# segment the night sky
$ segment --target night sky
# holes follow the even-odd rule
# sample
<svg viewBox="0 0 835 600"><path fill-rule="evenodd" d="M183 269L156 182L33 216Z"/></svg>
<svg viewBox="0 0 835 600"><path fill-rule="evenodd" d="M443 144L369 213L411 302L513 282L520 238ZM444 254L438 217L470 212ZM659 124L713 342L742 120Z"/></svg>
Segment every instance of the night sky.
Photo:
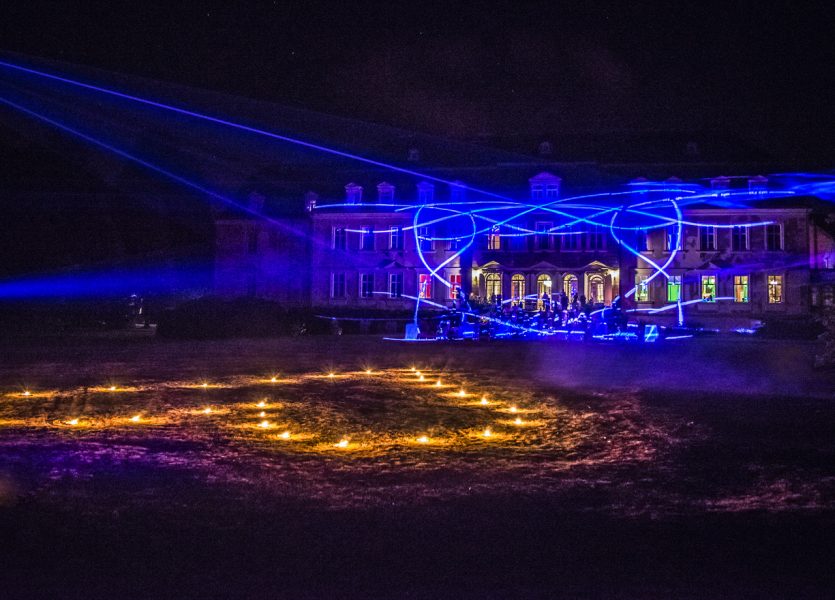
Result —
<svg viewBox="0 0 835 600"><path fill-rule="evenodd" d="M831 149L835 115L835 9L828 2L742 3L618 3L511 2L461 8L448 3L332 2L269 2L246 8L227 2L147 3L86 2L69 9L67 3L5 3L0 10L0 37L3 49L88 65L447 135L467 137L485 133L604 132L623 130L724 130L758 142L777 156L806 157Z"/></svg>
<svg viewBox="0 0 835 600"><path fill-rule="evenodd" d="M620 132L718 132L754 152L770 157L785 170L832 170L835 154L835 6L828 2L708 3L636 2L612 3L515 2L457 6L449 2L307 2L274 2L245 7L230 2L81 2L8 2L0 4L0 51L82 65L465 140L483 136L541 136L559 143L561 134L601 141ZM2 272L16 274L151 254L194 252L208 260L212 251L211 224L204 199L195 199L204 214L199 224L192 211L187 221L145 209L144 215L104 215L96 205L86 209L113 222L113 243L83 244L79 241L105 237L84 234L82 227L102 229L76 207L63 206L69 217L48 206L7 221ZM49 171L42 160L32 160L32 179ZM34 252L22 241L40 239L40 252ZM65 166L76 179L83 170ZM83 234L68 237L64 229ZM640 146L633 151L641 163Z"/></svg>

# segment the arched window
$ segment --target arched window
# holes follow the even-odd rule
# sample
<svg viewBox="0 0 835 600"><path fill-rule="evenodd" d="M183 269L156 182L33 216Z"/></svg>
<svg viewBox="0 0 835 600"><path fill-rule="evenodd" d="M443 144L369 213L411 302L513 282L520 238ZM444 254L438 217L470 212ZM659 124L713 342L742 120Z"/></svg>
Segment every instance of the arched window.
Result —
<svg viewBox="0 0 835 600"><path fill-rule="evenodd" d="M576 275L572 274L566 274L563 279L563 290L567 297L570 303L573 300L574 296L578 294L578 279Z"/></svg>
<svg viewBox="0 0 835 600"><path fill-rule="evenodd" d="M514 274L511 279L511 299L523 306L526 292L525 277L521 274Z"/></svg>
<svg viewBox="0 0 835 600"><path fill-rule="evenodd" d="M589 277L588 292L588 301L591 303L602 303L604 300L604 281L602 276L596 274Z"/></svg>
<svg viewBox="0 0 835 600"><path fill-rule="evenodd" d="M501 298L502 292L501 278L500 274L494 273L486 274L485 280L486 290L486 296L489 301L495 301Z"/></svg>
<svg viewBox="0 0 835 600"><path fill-rule="evenodd" d="M550 303L552 288L552 279L550 275L546 274L541 274L537 276L537 306L540 310L544 308L544 295L547 294Z"/></svg>

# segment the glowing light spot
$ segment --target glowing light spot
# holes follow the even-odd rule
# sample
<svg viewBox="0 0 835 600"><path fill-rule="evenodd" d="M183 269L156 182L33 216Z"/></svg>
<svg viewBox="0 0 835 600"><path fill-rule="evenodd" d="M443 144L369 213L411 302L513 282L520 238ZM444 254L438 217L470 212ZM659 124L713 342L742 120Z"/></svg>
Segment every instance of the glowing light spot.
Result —
<svg viewBox="0 0 835 600"><path fill-rule="evenodd" d="M281 433L279 437L280 437L283 439L290 439L291 435L289 431L283 431L285 432Z"/></svg>
<svg viewBox="0 0 835 600"><path fill-rule="evenodd" d="M118 388L114 385L112 385L107 389L110 391L116 391L117 389Z"/></svg>
<svg viewBox="0 0 835 600"><path fill-rule="evenodd" d="M510 408L510 412L512 413L516 413L518 409L517 409L516 405L512 405Z"/></svg>
<svg viewBox="0 0 835 600"><path fill-rule="evenodd" d="M409 368L411 369L410 370L413 372L417 371L415 370L417 369L413 366Z"/></svg>
<svg viewBox="0 0 835 600"><path fill-rule="evenodd" d="M438 379L435 384L435 387L442 387L442 381L439 379Z"/></svg>
<svg viewBox="0 0 835 600"><path fill-rule="evenodd" d="M262 408L266 406L266 401L262 400L257 403L257 407Z"/></svg>
<svg viewBox="0 0 835 600"><path fill-rule="evenodd" d="M430 440L429 439L426 435L424 435L417 438L418 443L425 444L429 443Z"/></svg>
<svg viewBox="0 0 835 600"><path fill-rule="evenodd" d="M68 420L66 423L71 426L77 426L79 423L79 419L77 418L73 418L75 419Z"/></svg>
<svg viewBox="0 0 835 600"><path fill-rule="evenodd" d="M523 424L523 420L519 417L517 417L514 422L515 425L521 425Z"/></svg>
<svg viewBox="0 0 835 600"><path fill-rule="evenodd" d="M339 442L335 444L335 447L342 448L347 448L349 444L349 440L345 438L344 438L339 441Z"/></svg>
<svg viewBox="0 0 835 600"><path fill-rule="evenodd" d="M270 382L272 383L276 383L278 381L278 377L277 376L273 376L270 378Z"/></svg>
<svg viewBox="0 0 835 600"><path fill-rule="evenodd" d="M421 375L419 377L419 381L422 382L426 381L425 380L425 376Z"/></svg>
<svg viewBox="0 0 835 600"><path fill-rule="evenodd" d="M23 393L23 396L27 396L25 397L31 396L31 391L27 390L26 389Z"/></svg>
<svg viewBox="0 0 835 600"><path fill-rule="evenodd" d="M464 397L467 395L465 390L463 388L459 390L457 394L460 397Z"/></svg>
<svg viewBox="0 0 835 600"><path fill-rule="evenodd" d="M266 416L266 412L265 411L261 411L259 414L260 417L264 417Z"/></svg>
<svg viewBox="0 0 835 600"><path fill-rule="evenodd" d="M265 429L270 427L271 425L269 421L265 420L263 421L261 421L258 425L258 427L263 428Z"/></svg>
<svg viewBox="0 0 835 600"><path fill-rule="evenodd" d="M480 401L480 404L483 405L488 405L489 403L486 396L483 396Z"/></svg>
<svg viewBox="0 0 835 600"><path fill-rule="evenodd" d="M135 415L130 418L130 421L136 423L140 422L141 418L141 416L139 415Z"/></svg>
<svg viewBox="0 0 835 600"><path fill-rule="evenodd" d="M212 409L211 407L207 407L201 411L205 414L210 414L212 413Z"/></svg>
<svg viewBox="0 0 835 600"><path fill-rule="evenodd" d="M493 433L490 427L486 427L482 434L483 437L488 438L492 436L494 434Z"/></svg>
<svg viewBox="0 0 835 600"><path fill-rule="evenodd" d="M371 375L373 373L372 369L366 369L365 373L368 375Z"/></svg>
<svg viewBox="0 0 835 600"><path fill-rule="evenodd" d="M328 373L327 377L329 378L333 378L335 377L335 373L331 372L329 373Z"/></svg>
<svg viewBox="0 0 835 600"><path fill-rule="evenodd" d="M208 388L208 383L204 382L201 385L201 387L206 388Z"/></svg>

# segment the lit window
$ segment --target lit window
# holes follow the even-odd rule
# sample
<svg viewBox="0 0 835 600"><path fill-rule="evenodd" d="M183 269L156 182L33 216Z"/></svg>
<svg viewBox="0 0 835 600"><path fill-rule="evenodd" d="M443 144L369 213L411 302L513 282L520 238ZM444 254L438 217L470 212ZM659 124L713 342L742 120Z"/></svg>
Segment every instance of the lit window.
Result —
<svg viewBox="0 0 835 600"><path fill-rule="evenodd" d="M650 302L650 296L648 278L650 277L647 275L636 274L635 279L635 298L636 302Z"/></svg>
<svg viewBox="0 0 835 600"><path fill-rule="evenodd" d="M604 298L604 286L603 277L596 275L589 278L589 296L588 301L593 304L602 303Z"/></svg>
<svg viewBox="0 0 835 600"><path fill-rule="evenodd" d="M485 276L486 294L487 298L492 301L500 300L502 293L501 276L496 273L491 273Z"/></svg>
<svg viewBox="0 0 835 600"><path fill-rule="evenodd" d="M459 274L453 274L449 276L450 287L449 290L449 294L450 299L456 299L458 292L461 287L462 281L462 276Z"/></svg>
<svg viewBox="0 0 835 600"><path fill-rule="evenodd" d="M672 275L667 281L667 302L679 302L681 299L681 293L682 279L680 275Z"/></svg>
<svg viewBox="0 0 835 600"><path fill-rule="evenodd" d="M333 230L333 248L337 250L345 250L347 246L347 232L345 228L341 227L335 227Z"/></svg>
<svg viewBox="0 0 835 600"><path fill-rule="evenodd" d="M552 223L548 222L538 222L535 224L536 236L536 250L546 250L550 249L550 237L549 231L552 227Z"/></svg>
<svg viewBox="0 0 835 600"><path fill-rule="evenodd" d="M392 227L390 234L390 250L404 250L404 235L402 227L397 227Z"/></svg>
<svg viewBox="0 0 835 600"><path fill-rule="evenodd" d="M552 289L552 279L550 275L546 274L541 274L537 276L537 308L541 310L544 308L547 296L549 306Z"/></svg>
<svg viewBox="0 0 835 600"><path fill-rule="evenodd" d="M522 274L514 274L511 279L511 297L513 301L521 304L524 303L525 295L526 291L525 278Z"/></svg>
<svg viewBox="0 0 835 600"><path fill-rule="evenodd" d="M563 277L563 291L568 298L569 301L573 301L574 297L578 294L578 278L573 274L568 274ZM549 283L551 278L548 278Z"/></svg>
<svg viewBox="0 0 835 600"><path fill-rule="evenodd" d="M749 302L749 276L745 275L734 275L734 302L741 303L745 303Z"/></svg>
<svg viewBox="0 0 835 600"><path fill-rule="evenodd" d="M402 296L403 290L403 273L389 273L389 296L393 298L398 298Z"/></svg>
<svg viewBox="0 0 835 600"><path fill-rule="evenodd" d="M360 279L360 294L362 298L369 298L373 296L374 288L374 275L371 273L362 273Z"/></svg>
<svg viewBox="0 0 835 600"><path fill-rule="evenodd" d="M737 251L745 251L749 249L749 227L732 227L732 250Z"/></svg>
<svg viewBox="0 0 835 600"><path fill-rule="evenodd" d="M776 251L783 250L783 245L782 226L779 224L770 224L765 226L766 249L770 251Z"/></svg>
<svg viewBox="0 0 835 600"><path fill-rule="evenodd" d="M419 298L432 298L432 276L428 274L419 274L418 285L418 294Z"/></svg>
<svg viewBox="0 0 835 600"><path fill-rule="evenodd" d="M332 275L331 296L334 298L341 298L345 297L346 293L346 288L345 284L346 280L345 273L333 273Z"/></svg>
<svg viewBox="0 0 835 600"><path fill-rule="evenodd" d="M716 251L716 228L711 226L703 226L699 228L700 249L703 251Z"/></svg>
<svg viewBox="0 0 835 600"><path fill-rule="evenodd" d="M501 244L500 225L493 225L491 231L487 237L487 250L501 250Z"/></svg>
<svg viewBox="0 0 835 600"><path fill-rule="evenodd" d="M361 229L360 248L362 250L374 250L374 233L372 227L364 227Z"/></svg>
<svg viewBox="0 0 835 600"><path fill-rule="evenodd" d="M708 302L714 302L716 297L716 275L703 275L701 278L701 288L702 300Z"/></svg>
<svg viewBox="0 0 835 600"><path fill-rule="evenodd" d="M778 304L783 302L783 275L767 275L767 295L769 304Z"/></svg>
<svg viewBox="0 0 835 600"><path fill-rule="evenodd" d="M434 251L434 243L432 239L431 240L432 235L429 227L421 227L417 229L417 233L420 249L423 253L424 252Z"/></svg>

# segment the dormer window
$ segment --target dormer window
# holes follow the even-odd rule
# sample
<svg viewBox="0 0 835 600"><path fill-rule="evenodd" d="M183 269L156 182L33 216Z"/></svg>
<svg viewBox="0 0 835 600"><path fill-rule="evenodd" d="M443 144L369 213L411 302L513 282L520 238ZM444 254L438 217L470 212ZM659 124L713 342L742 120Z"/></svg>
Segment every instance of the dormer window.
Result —
<svg viewBox="0 0 835 600"><path fill-rule="evenodd" d="M547 172L543 172L529 179L531 198L533 201L554 200L558 198L560 190L561 180L558 176Z"/></svg>
<svg viewBox="0 0 835 600"><path fill-rule="evenodd" d="M410 147L407 154L407 160L410 162L419 162L421 159L421 155L420 150L416 147Z"/></svg>
<svg viewBox="0 0 835 600"><path fill-rule="evenodd" d="M768 182L768 178L760 175L748 179L748 186L749 194L762 194L767 193Z"/></svg>
<svg viewBox="0 0 835 600"><path fill-rule="evenodd" d="M553 144L549 141L546 140L541 142L538 146L538 154L541 156L551 156L553 153Z"/></svg>
<svg viewBox="0 0 835 600"><path fill-rule="evenodd" d="M428 204L433 202L434 198L434 185L428 182L422 181L417 185L418 195L418 200L419 204Z"/></svg>
<svg viewBox="0 0 835 600"><path fill-rule="evenodd" d="M362 203L362 197L363 187L352 182L345 186L346 194L346 203L354 205Z"/></svg>
<svg viewBox="0 0 835 600"><path fill-rule="evenodd" d="M730 187L730 179L724 176L720 176L710 180L711 190L721 191L728 190Z"/></svg>
<svg viewBox="0 0 835 600"><path fill-rule="evenodd" d="M393 203L394 199L394 194L395 188L393 185L386 182L382 182L377 185L378 197L378 203Z"/></svg>
<svg viewBox="0 0 835 600"><path fill-rule="evenodd" d="M305 202L305 208L307 212L311 212L316 209L317 203L319 198L318 194L312 191L308 191L304 196Z"/></svg>
<svg viewBox="0 0 835 600"><path fill-rule="evenodd" d="M456 180L452 182L450 189L450 197L452 202L461 202L465 201L466 197L466 191L465 184L461 181Z"/></svg>

